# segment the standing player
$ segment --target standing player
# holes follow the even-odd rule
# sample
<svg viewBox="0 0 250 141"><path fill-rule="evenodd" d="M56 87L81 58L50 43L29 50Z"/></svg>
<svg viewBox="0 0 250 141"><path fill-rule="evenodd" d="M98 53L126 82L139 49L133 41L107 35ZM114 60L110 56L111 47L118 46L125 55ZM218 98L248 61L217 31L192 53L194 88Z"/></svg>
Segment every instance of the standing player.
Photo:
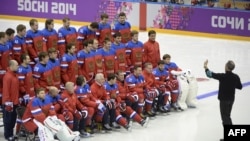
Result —
<svg viewBox="0 0 250 141"><path fill-rule="evenodd" d="M29 98L35 97L34 86L33 74L32 69L30 65L29 66L30 58L28 54L22 54L21 57L21 65L19 67L17 72L19 80L20 88L20 97L23 98L24 105L27 105L27 103L29 100Z"/></svg>
<svg viewBox="0 0 250 141"><path fill-rule="evenodd" d="M87 40L98 38L96 36L96 32L98 29L99 28L99 24L96 22L92 22L91 24L87 26L83 26L78 29L78 33L76 34L78 34L77 41L78 45L77 46L77 51L81 50L82 48L83 50L83 43L86 39Z"/></svg>
<svg viewBox="0 0 250 141"><path fill-rule="evenodd" d="M52 67L52 71L53 75L54 85L59 89L60 89L61 83L61 73L60 60L57 58L58 54L57 50L53 47L51 48L49 48L48 51L49 59L48 64Z"/></svg>
<svg viewBox="0 0 250 141"><path fill-rule="evenodd" d="M106 78L108 74L115 73L116 69L116 62L115 64L116 60L115 52L112 48L111 50L111 42L109 38L105 38L104 43L104 47L99 50L101 52L103 60L104 67L105 73L104 71L104 75Z"/></svg>
<svg viewBox="0 0 250 141"><path fill-rule="evenodd" d="M111 26L108 22L109 16L105 13L104 12L101 16L101 20L99 24L99 28L97 32L96 32L99 42L99 44L102 48L103 44L105 38L109 38L112 42L112 31Z"/></svg>
<svg viewBox="0 0 250 141"><path fill-rule="evenodd" d="M125 44L121 43L121 33L117 32L112 36L114 37L114 41L111 46L111 49L115 50L115 54L117 58L116 60L116 64L117 70L119 70L125 72L126 72L127 68L126 52L126 48Z"/></svg>
<svg viewBox="0 0 250 141"><path fill-rule="evenodd" d="M66 49L66 53L62 56L61 61L61 76L63 84L67 83L68 82L73 82L74 84L76 83L76 79L78 75L78 69L77 58L75 53L75 49L76 49L75 45L71 44L67 44Z"/></svg>
<svg viewBox="0 0 250 141"><path fill-rule="evenodd" d="M19 95L19 82L17 77L16 72L18 68L18 65L17 61L14 60L10 60L9 63L9 67L6 73L3 78L3 94L2 98L3 108L3 114L4 132L4 136L6 140L10 141L14 141L13 132L13 130L15 126L17 116L16 109L18 107L19 101L18 99Z"/></svg>
<svg viewBox="0 0 250 141"><path fill-rule="evenodd" d="M39 61L38 56L39 53L41 52L45 52L47 51L46 42L45 44L45 39L41 30L38 30L38 21L35 19L31 19L29 23L31 28L31 29L27 31L26 38L27 49L28 53L31 58L31 62L30 63L32 67Z"/></svg>
<svg viewBox="0 0 250 141"><path fill-rule="evenodd" d="M126 50L126 57L128 65L128 68L127 73L131 73L129 72L134 69L132 68L136 65L142 67L143 63L143 43L140 41L138 41L138 33L139 35L138 31L132 31L131 34L132 40L127 43Z"/></svg>
<svg viewBox="0 0 250 141"><path fill-rule="evenodd" d="M66 48L66 47L68 44L72 44L76 46L77 44L77 32L75 28L74 27L70 27L70 18L67 17L62 20L63 22L63 27L61 27L58 31L58 38L59 36L58 43L59 45L58 46L60 57L61 57L65 54Z"/></svg>
<svg viewBox="0 0 250 141"><path fill-rule="evenodd" d="M58 50L58 36L57 32L54 28L54 20L52 19L46 19L45 23L45 27L42 31L43 34L45 39L46 43L47 50L51 48L56 48L54 49Z"/></svg>
<svg viewBox="0 0 250 141"><path fill-rule="evenodd" d="M7 36L7 43L6 43L8 47L10 50L10 56L12 59L12 54L13 44L14 38L15 30L11 28L8 28L5 32Z"/></svg>
<svg viewBox="0 0 250 141"><path fill-rule="evenodd" d="M155 40L156 36L156 32L154 30L150 30L148 33L148 37L149 37L148 41L144 43L143 48L144 48L143 59L143 63L148 62L152 63L153 67L153 68L157 67L157 64L160 60L160 52L159 43Z"/></svg>
<svg viewBox="0 0 250 141"><path fill-rule="evenodd" d="M87 40L85 41L84 42L84 49L80 50L77 54L77 58L79 67L79 75L81 75L85 76L87 82L92 83L90 82L94 79L95 67L95 63L94 52L91 51L91 47L93 44L93 40Z"/></svg>
<svg viewBox="0 0 250 141"><path fill-rule="evenodd" d="M3 76L5 75L9 64L8 65L10 58L10 54L11 50L8 47L6 43L7 43L7 36L5 32L0 32L0 101L1 99L0 103L2 106L2 98L1 100L2 96L3 82Z"/></svg>
<svg viewBox="0 0 250 141"><path fill-rule="evenodd" d="M115 25L114 30L114 32L120 32L122 36L122 41L120 42L125 43L126 43L131 40L131 36L130 31L131 33L131 27L130 23L126 21L126 14L123 12L121 12L118 16L118 21Z"/></svg>
<svg viewBox="0 0 250 141"><path fill-rule="evenodd" d="M52 66L48 63L49 57L47 52L42 52L38 54L39 60L39 61L35 66L33 70L33 75L35 83L35 88L36 90L40 88L42 88L47 91L48 90L50 86L54 86L54 83L52 70Z"/></svg>
<svg viewBox="0 0 250 141"><path fill-rule="evenodd" d="M22 24L18 24L16 28L17 34L14 38L13 41L14 39L13 43L12 56L13 59L17 60L18 63L21 63L20 58L21 54L25 53L29 53L27 52L26 43L26 37L25 39L26 31L26 26Z"/></svg>

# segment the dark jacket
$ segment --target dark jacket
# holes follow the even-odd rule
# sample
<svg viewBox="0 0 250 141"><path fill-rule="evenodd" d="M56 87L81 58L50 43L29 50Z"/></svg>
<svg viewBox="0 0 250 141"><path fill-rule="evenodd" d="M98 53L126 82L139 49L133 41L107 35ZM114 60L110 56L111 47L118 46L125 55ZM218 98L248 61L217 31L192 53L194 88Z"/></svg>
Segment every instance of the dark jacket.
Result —
<svg viewBox="0 0 250 141"><path fill-rule="evenodd" d="M219 80L219 88L218 99L222 101L234 101L235 97L235 89L242 89L242 84L240 79L238 75L230 71L226 71L226 73L214 73L212 72L208 69L205 70L207 76L211 78L213 78Z"/></svg>

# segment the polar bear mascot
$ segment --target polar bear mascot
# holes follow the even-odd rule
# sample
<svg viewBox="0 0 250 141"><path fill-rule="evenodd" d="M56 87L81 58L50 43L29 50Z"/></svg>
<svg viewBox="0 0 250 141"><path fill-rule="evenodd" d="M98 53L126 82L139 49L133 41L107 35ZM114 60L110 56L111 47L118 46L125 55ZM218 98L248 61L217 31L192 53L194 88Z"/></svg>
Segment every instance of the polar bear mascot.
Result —
<svg viewBox="0 0 250 141"><path fill-rule="evenodd" d="M171 74L176 75L179 85L179 90L180 92L177 103L183 110L187 109L188 107L192 108L196 108L197 104L197 98L196 98L198 90L198 84L196 78L192 73L190 69L186 69L188 70L180 71L171 71Z"/></svg>
<svg viewBox="0 0 250 141"><path fill-rule="evenodd" d="M59 141L55 139L54 138L55 135L60 141L80 141L80 133L76 131L72 131L72 130L68 128L66 124L55 116L50 116L45 119L44 124L41 123L35 120L34 121L37 126L38 124L38 136L40 140L41 141Z"/></svg>

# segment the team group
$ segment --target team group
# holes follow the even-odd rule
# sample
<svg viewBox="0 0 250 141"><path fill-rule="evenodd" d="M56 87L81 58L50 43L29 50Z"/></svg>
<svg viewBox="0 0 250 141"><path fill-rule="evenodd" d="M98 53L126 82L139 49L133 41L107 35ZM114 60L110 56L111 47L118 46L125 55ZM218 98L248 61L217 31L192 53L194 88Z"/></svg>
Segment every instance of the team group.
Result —
<svg viewBox="0 0 250 141"><path fill-rule="evenodd" d="M30 30L26 30L26 26L22 24L17 25L16 30L17 34L15 36L15 30L9 28L4 32L0 32L0 94L2 94L2 106L4 122L4 135L7 140L14 140L14 127L16 130L16 134L20 134L20 127L23 125L29 132L36 132L39 130L45 134L47 132L46 127L60 139L69 139L69 135L65 133L68 128L72 136L79 131L79 136L88 137L94 133L94 129L98 129L98 131L111 131L113 128L118 129L122 127L131 131L131 122L136 122L142 126L146 126L149 118L156 116L156 111L164 113L169 112L171 108L181 111L182 109L177 103L179 92L179 86L176 77L170 73L172 69L176 71L181 70L175 63L170 62L171 56L167 54L160 56L159 44L156 40L156 33L153 29L148 32L148 40L144 43L138 40L138 36L139 32L131 29L129 22L127 22L125 13L120 12L117 23L111 26L108 22L108 14L101 14L101 22L93 22L89 25L80 27L77 31L74 27L70 26L70 18L63 18L63 25L57 32L54 28L54 23L53 19L46 19L44 30L38 30L38 22L35 18L30 20ZM64 127L62 130L54 130L49 124L48 116L51 121L64 121L57 123ZM21 117L15 110L21 106L25 106L24 112ZM62 125L64 122L67 127Z"/></svg>

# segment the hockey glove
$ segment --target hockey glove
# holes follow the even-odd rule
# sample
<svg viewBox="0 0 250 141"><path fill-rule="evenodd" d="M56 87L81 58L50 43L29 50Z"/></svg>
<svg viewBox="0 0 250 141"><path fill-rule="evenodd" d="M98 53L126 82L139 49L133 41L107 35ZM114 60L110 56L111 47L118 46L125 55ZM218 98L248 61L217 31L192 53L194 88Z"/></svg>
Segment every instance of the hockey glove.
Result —
<svg viewBox="0 0 250 141"><path fill-rule="evenodd" d="M102 113L106 111L106 107L101 103L99 103L98 108L99 111L102 112Z"/></svg>
<svg viewBox="0 0 250 141"><path fill-rule="evenodd" d="M85 119L86 117L87 119L88 113L87 108L86 110L85 108L81 110L82 117Z"/></svg>
<svg viewBox="0 0 250 141"><path fill-rule="evenodd" d="M29 94L25 94L23 97L24 102L23 100L25 106L26 105L27 105L29 101L30 97Z"/></svg>
<svg viewBox="0 0 250 141"><path fill-rule="evenodd" d="M75 109L74 116L75 117L79 120L82 118L82 115L80 111L76 110Z"/></svg>
<svg viewBox="0 0 250 141"><path fill-rule="evenodd" d="M110 100L106 100L105 102L105 106L109 108L110 109L112 109L112 104Z"/></svg>
<svg viewBox="0 0 250 141"><path fill-rule="evenodd" d="M69 114L68 110L64 110L63 113L63 117L64 115L65 120L69 120L70 117Z"/></svg>
<svg viewBox="0 0 250 141"><path fill-rule="evenodd" d="M13 102L5 102L5 110L8 112L13 112Z"/></svg>

